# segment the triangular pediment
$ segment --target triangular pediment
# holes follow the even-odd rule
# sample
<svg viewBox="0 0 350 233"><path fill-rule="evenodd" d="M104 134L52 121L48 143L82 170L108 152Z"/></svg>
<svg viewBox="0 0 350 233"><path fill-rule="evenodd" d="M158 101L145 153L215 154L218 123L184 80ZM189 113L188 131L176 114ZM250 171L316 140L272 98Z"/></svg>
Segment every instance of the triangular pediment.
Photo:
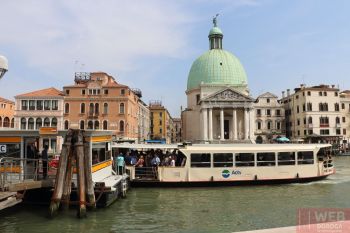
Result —
<svg viewBox="0 0 350 233"><path fill-rule="evenodd" d="M265 92L267 93L264 93L258 96L258 98L277 98L279 97L269 92Z"/></svg>
<svg viewBox="0 0 350 233"><path fill-rule="evenodd" d="M239 102L253 102L254 100L253 98L230 88L226 88L228 89L221 90L206 97L201 100L201 102L212 101L220 101Z"/></svg>

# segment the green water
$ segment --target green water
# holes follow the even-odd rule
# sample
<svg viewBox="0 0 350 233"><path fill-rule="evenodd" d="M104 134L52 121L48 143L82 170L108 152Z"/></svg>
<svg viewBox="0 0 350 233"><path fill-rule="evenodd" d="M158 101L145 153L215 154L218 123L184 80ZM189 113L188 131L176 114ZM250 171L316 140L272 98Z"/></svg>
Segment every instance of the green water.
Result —
<svg viewBox="0 0 350 233"><path fill-rule="evenodd" d="M336 165L337 173L325 180L314 183L266 186L232 187L212 188L136 189L131 190L126 199L120 199L110 207L92 212L88 212L88 218L80 220L75 217L75 211L62 212L53 220L46 217L47 207L37 206L19 206L0 213L0 233L44 232L82 232L86 233L99 232L165 232L169 233L178 232L227 232L296 225L298 208L316 207L325 208L350 208L350 157L336 158Z"/></svg>

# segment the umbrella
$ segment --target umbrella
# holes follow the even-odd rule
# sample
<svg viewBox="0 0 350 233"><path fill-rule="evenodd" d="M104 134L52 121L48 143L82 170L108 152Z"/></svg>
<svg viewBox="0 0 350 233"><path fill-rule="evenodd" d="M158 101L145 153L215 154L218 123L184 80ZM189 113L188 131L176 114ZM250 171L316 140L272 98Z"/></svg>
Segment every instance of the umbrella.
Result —
<svg viewBox="0 0 350 233"><path fill-rule="evenodd" d="M281 138L277 138L276 141L281 142L289 142L290 140L286 137L279 137Z"/></svg>

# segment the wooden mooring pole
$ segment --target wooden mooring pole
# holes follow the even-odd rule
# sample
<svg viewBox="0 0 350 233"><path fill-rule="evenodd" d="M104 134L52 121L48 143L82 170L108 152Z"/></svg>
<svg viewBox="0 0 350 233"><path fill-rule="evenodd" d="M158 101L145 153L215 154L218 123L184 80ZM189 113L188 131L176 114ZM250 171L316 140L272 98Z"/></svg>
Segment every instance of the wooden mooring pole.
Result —
<svg viewBox="0 0 350 233"><path fill-rule="evenodd" d="M92 209L96 208L96 201L95 197L94 186L92 178L92 159L90 153L90 144L89 142L85 142L84 145L84 154L85 158L84 162L85 168L85 178L87 193L87 197L89 204L89 205Z"/></svg>
<svg viewBox="0 0 350 233"><path fill-rule="evenodd" d="M77 139L78 140L75 144L75 148L77 160L77 166L78 186L78 195L79 199L78 216L79 217L81 218L86 217L86 198L85 193L86 195L85 188L85 179L84 158L84 151L83 136L81 132L79 132Z"/></svg>
<svg viewBox="0 0 350 233"><path fill-rule="evenodd" d="M73 161L75 158L73 149L70 149L70 151L69 155L67 159L67 168L64 185L63 189L62 202L62 208L66 210L70 209L69 208L69 205L72 186L73 165Z"/></svg>

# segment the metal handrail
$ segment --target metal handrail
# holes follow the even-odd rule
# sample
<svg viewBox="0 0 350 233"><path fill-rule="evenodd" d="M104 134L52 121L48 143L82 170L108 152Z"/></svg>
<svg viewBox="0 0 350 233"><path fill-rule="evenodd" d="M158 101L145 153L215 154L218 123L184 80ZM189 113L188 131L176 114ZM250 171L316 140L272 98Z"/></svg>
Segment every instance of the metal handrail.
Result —
<svg viewBox="0 0 350 233"><path fill-rule="evenodd" d="M28 159L9 157L2 157L0 160L0 190L5 190L10 184L23 182L27 180L35 181L40 179L40 178L44 179L48 177L49 169L49 160L44 160L40 158L38 159ZM44 166L44 161L47 161L45 168ZM42 174L40 177L40 173Z"/></svg>

